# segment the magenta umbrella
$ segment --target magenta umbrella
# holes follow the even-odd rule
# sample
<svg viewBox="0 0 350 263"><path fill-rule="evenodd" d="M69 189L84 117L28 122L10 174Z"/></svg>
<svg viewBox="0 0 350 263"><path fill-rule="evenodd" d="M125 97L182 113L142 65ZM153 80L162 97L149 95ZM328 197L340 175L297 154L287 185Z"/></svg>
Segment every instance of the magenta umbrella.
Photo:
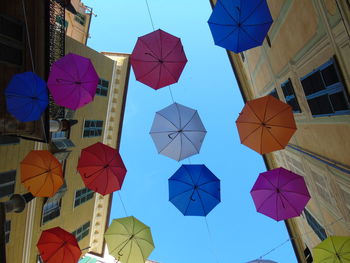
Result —
<svg viewBox="0 0 350 263"><path fill-rule="evenodd" d="M178 82L180 76L187 62L187 59L182 46L180 38L178 38L160 29L140 37L139 37L130 58L133 69L137 80L147 85L156 90L174 83Z"/></svg>
<svg viewBox="0 0 350 263"><path fill-rule="evenodd" d="M47 85L51 93L56 104L65 107L75 110L92 101L95 95L99 79L94 67L90 59L71 53L58 60L52 65Z"/></svg>
<svg viewBox="0 0 350 263"><path fill-rule="evenodd" d="M303 177L283 168L278 168L260 174L251 191L251 194L256 207L257 211L274 219L277 221L283 220L294 217L299 216L302 212L311 197L309 193Z"/></svg>

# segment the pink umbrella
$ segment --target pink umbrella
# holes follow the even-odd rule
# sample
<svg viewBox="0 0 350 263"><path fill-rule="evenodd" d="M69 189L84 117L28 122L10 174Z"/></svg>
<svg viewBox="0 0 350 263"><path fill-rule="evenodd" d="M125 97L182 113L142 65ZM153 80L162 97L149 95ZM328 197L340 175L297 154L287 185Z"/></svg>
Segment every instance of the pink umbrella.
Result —
<svg viewBox="0 0 350 263"><path fill-rule="evenodd" d="M92 101L95 95L99 79L94 67L90 59L71 53L56 61L52 66L47 85L51 93L56 104L75 110Z"/></svg>
<svg viewBox="0 0 350 263"><path fill-rule="evenodd" d="M253 187L250 193L252 195L257 211L270 217L278 221L298 216L300 215L311 197L309 193L303 177L283 168L278 168L260 174Z"/></svg>
<svg viewBox="0 0 350 263"><path fill-rule="evenodd" d="M139 37L130 58L133 69L137 80L147 85L156 90L177 82L187 62L187 59L182 46L180 38L178 38L170 34L159 29L146 35Z"/></svg>

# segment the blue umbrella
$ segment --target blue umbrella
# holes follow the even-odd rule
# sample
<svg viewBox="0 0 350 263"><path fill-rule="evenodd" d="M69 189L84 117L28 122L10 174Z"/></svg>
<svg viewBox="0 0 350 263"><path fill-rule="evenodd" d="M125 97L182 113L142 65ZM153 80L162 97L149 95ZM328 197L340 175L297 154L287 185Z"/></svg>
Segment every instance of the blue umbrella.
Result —
<svg viewBox="0 0 350 263"><path fill-rule="evenodd" d="M237 53L262 45L264 39L273 21L266 0L218 0L210 17L208 23L214 39L215 44L222 47Z"/></svg>
<svg viewBox="0 0 350 263"><path fill-rule="evenodd" d="M206 216L220 201L220 180L204 165L182 165L175 173L174 175L169 178L169 201L173 203L185 216Z"/></svg>
<svg viewBox="0 0 350 263"><path fill-rule="evenodd" d="M7 111L14 116L19 120L23 122L34 121L40 119L41 114L46 108L48 104L48 94L45 81L44 81L33 72L24 72L26 73L17 74L13 76L5 91L6 101L7 107Z"/></svg>

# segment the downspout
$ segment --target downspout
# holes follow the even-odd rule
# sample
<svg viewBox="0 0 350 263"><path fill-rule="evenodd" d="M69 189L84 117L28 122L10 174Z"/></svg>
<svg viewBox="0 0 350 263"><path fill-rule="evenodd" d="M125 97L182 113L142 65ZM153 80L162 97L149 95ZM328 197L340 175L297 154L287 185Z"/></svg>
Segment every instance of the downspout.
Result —
<svg viewBox="0 0 350 263"><path fill-rule="evenodd" d="M90 8L90 18L89 20L87 34L86 32L85 46L87 46L87 42L89 37L89 32L92 18L93 10L93 8Z"/></svg>

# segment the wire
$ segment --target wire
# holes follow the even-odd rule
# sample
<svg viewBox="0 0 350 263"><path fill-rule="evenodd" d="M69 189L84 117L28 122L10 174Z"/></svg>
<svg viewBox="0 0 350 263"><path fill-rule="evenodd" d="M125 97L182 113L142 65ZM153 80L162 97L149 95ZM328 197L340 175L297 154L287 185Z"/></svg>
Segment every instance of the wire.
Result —
<svg viewBox="0 0 350 263"><path fill-rule="evenodd" d="M127 211L121 196L120 191L121 190L117 191L121 202L125 213L126 218L128 216Z"/></svg>
<svg viewBox="0 0 350 263"><path fill-rule="evenodd" d="M155 29L152 17L150 10L149 5L147 0L145 0L146 3L149 16L153 30L154 32L155 30Z"/></svg>
<svg viewBox="0 0 350 263"><path fill-rule="evenodd" d="M169 91L171 96L172 102L175 103L171 89L171 87L169 84L168 88L169 86Z"/></svg>
<svg viewBox="0 0 350 263"><path fill-rule="evenodd" d="M215 247L213 244L213 240L209 227L206 216L204 217L205 221L207 230L208 231L208 235L210 240L212 251L212 252L215 257L216 262L219 263L219 257Z"/></svg>

